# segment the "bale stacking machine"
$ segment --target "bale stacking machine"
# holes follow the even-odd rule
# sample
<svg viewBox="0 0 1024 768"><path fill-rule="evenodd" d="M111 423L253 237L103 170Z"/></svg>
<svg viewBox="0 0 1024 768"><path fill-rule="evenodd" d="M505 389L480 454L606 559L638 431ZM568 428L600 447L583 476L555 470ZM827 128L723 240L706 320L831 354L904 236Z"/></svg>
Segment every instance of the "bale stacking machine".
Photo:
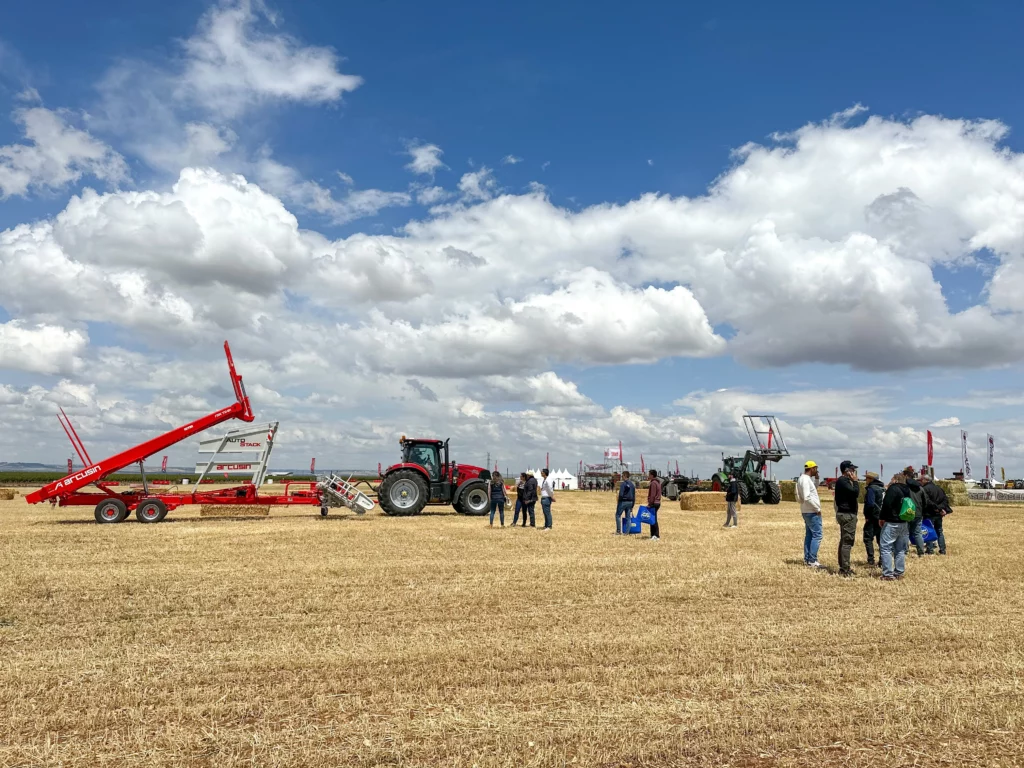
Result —
<svg viewBox="0 0 1024 768"><path fill-rule="evenodd" d="M259 493L276 434L277 422L261 427L229 431L225 436L202 441L200 451L213 454L203 470L203 476L216 468L216 456L223 451L258 450L259 458L243 468L254 470L251 480L234 487L187 493L152 493L144 469L145 459L175 444L231 419L251 423L255 419L241 377L236 371L228 342L224 341L224 348L235 399L234 403L113 456L96 462L92 461L79 435L62 409L57 417L84 467L26 496L27 503L35 504L47 501L56 506L94 506L96 522L104 524L123 522L133 510L139 523L161 522L169 512L180 506L192 504L213 505L317 506L325 516L329 507L347 507L361 514L372 509L375 503L347 480L333 474L319 482L285 482L283 494L267 495ZM142 489L120 490L103 479L133 464L138 464L142 482ZM82 491L90 485L99 489L99 493Z"/></svg>

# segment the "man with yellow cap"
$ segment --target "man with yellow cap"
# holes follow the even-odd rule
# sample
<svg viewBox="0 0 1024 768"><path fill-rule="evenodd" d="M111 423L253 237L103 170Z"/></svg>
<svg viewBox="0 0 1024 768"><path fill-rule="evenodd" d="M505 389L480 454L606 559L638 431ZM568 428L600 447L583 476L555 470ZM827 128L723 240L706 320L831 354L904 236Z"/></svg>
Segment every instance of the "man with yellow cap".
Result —
<svg viewBox="0 0 1024 768"><path fill-rule="evenodd" d="M818 467L814 461L807 461L804 466L804 472L800 477L796 485L796 497L801 507L801 511L805 524L804 553L804 561L810 567L817 569L823 568L817 558L819 548L823 537L822 528L821 506L817 488Z"/></svg>

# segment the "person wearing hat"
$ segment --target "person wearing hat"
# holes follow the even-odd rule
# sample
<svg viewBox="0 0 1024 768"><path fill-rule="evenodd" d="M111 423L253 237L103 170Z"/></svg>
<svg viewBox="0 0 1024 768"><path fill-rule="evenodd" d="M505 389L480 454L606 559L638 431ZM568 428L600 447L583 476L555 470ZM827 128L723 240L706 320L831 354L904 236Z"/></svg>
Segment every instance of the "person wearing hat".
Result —
<svg viewBox="0 0 1024 768"><path fill-rule="evenodd" d="M865 474L866 485L864 505L863 510L864 516L863 539L866 551L868 565L873 567L875 563L875 545L880 548L881 526L880 517L882 503L885 491L885 485L881 482L877 473L870 471Z"/></svg>
<svg viewBox="0 0 1024 768"><path fill-rule="evenodd" d="M810 567L818 569L823 567L817 559L818 552L823 535L822 530L822 522L820 501L817 489L818 466L814 461L807 461L804 466L804 472L800 477L796 485L796 495L805 524L804 551L804 561Z"/></svg>
<svg viewBox="0 0 1024 768"><path fill-rule="evenodd" d="M837 480L835 487L835 500L836 520L840 528L840 538L838 548L838 558L840 574L845 577L854 576L851 564L851 554L856 538L860 485L857 479L857 466L847 459L840 463L841 476Z"/></svg>

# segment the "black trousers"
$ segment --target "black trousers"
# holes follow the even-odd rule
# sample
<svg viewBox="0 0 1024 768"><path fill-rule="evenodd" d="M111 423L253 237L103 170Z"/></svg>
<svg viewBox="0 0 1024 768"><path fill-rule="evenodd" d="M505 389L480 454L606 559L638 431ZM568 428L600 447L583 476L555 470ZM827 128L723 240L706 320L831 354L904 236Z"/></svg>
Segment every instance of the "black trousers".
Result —
<svg viewBox="0 0 1024 768"><path fill-rule="evenodd" d="M648 507L654 512L655 518L655 522L650 525L651 536L660 538L660 527L658 521L657 514L660 508L661 504L649 504Z"/></svg>
<svg viewBox="0 0 1024 768"><path fill-rule="evenodd" d="M873 564L875 561L875 543L879 548L879 556L880 554L880 539L882 527L880 519L872 517L865 517L863 532L863 541L865 546L868 563Z"/></svg>
<svg viewBox="0 0 1024 768"><path fill-rule="evenodd" d="M531 502L524 502L523 521L522 526L526 528L527 522L527 515L529 519L529 527L535 527L535 509L536 501Z"/></svg>
<svg viewBox="0 0 1024 768"><path fill-rule="evenodd" d="M851 573L851 554L856 538L857 515L853 513L837 513L836 518L840 528L840 538L838 550L838 557L840 573Z"/></svg>
<svg viewBox="0 0 1024 768"><path fill-rule="evenodd" d="M928 517L934 528L938 537L936 542L929 542L926 546L927 553L933 553L937 542L940 553L945 554L946 550L946 543L943 528L943 515L935 517Z"/></svg>

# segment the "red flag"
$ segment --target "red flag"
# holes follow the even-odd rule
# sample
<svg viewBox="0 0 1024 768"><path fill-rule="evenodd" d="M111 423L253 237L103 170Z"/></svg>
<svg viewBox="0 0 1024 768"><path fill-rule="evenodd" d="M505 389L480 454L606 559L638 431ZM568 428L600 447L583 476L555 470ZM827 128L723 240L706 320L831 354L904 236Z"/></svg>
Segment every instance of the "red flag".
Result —
<svg viewBox="0 0 1024 768"><path fill-rule="evenodd" d="M311 461L310 474L315 474L315 457L313 457Z"/></svg>
<svg viewBox="0 0 1024 768"><path fill-rule="evenodd" d="M167 456L163 456L161 466L161 472L167 472L168 458Z"/></svg>
<svg viewBox="0 0 1024 768"><path fill-rule="evenodd" d="M72 458L69 458L67 462L67 468L69 475L73 470L73 462Z"/></svg>
<svg viewBox="0 0 1024 768"><path fill-rule="evenodd" d="M933 439L932 432L929 430L927 433L927 463L929 467L933 466Z"/></svg>
<svg viewBox="0 0 1024 768"><path fill-rule="evenodd" d="M675 463L676 467L676 474L679 475L680 473L678 461L677 459Z"/></svg>
<svg viewBox="0 0 1024 768"><path fill-rule="evenodd" d="M620 463L625 463L624 461L624 457L622 447L622 443L620 439L619 444L619 457Z"/></svg>
<svg viewBox="0 0 1024 768"><path fill-rule="evenodd" d="M546 453L546 468L549 469L550 467L550 462L549 453Z"/></svg>
<svg viewBox="0 0 1024 768"><path fill-rule="evenodd" d="M643 460L643 456L642 452L640 456L641 460L641 474L644 474L646 470L645 467L644 458Z"/></svg>

